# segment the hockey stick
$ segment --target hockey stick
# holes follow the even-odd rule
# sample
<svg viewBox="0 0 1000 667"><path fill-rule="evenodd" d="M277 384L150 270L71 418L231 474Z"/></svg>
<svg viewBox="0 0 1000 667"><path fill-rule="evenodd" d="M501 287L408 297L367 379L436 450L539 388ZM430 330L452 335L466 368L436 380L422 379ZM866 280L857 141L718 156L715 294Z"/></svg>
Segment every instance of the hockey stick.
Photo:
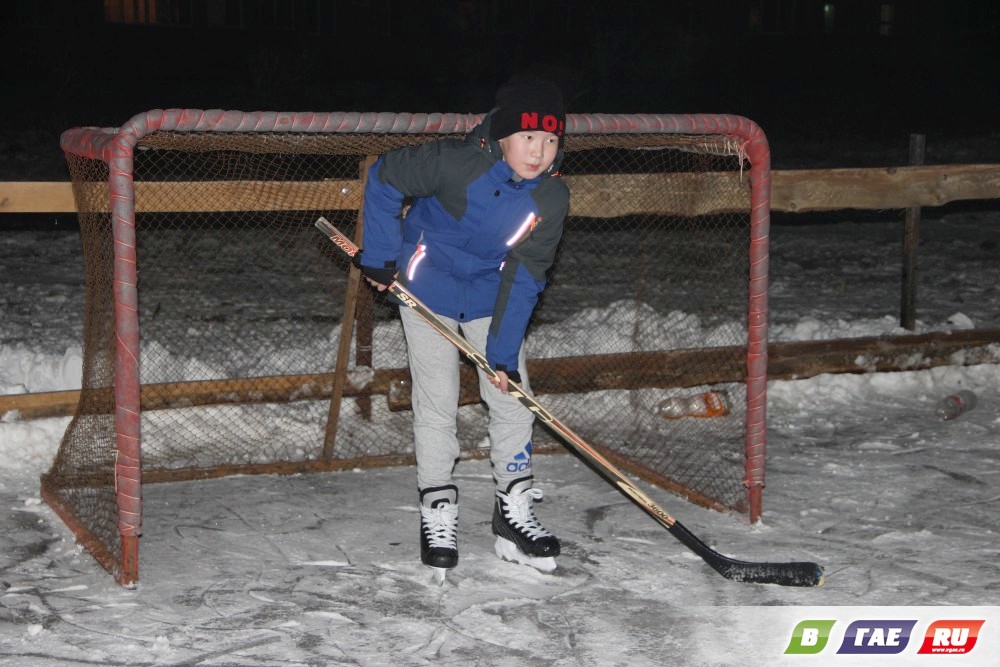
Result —
<svg viewBox="0 0 1000 667"><path fill-rule="evenodd" d="M508 392L518 400L564 440L567 444L585 458L633 501L720 574L728 579L742 582L807 587L822 585L825 579L822 566L812 562L750 562L729 558L712 549L665 511L594 448L556 418L515 382L508 381ZM445 323L404 286L395 281L387 287L389 292L414 311L457 348L482 371L491 377L498 378L497 371L490 367L482 353ZM336 245L350 257L354 257L359 248L324 218L320 216L315 225Z"/></svg>

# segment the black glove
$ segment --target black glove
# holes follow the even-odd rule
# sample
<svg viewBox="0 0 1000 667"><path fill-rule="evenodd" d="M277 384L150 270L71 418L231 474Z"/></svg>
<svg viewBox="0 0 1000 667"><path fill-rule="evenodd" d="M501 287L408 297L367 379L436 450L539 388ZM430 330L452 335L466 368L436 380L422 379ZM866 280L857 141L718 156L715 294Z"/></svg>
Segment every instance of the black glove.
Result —
<svg viewBox="0 0 1000 667"><path fill-rule="evenodd" d="M508 378L508 379L518 384L521 384L521 378L518 370L508 370L504 364L497 364L494 370L505 372Z"/></svg>
<svg viewBox="0 0 1000 667"><path fill-rule="evenodd" d="M395 280L395 276L397 272L396 265L394 261L385 262L385 266L382 268L369 267L361 264L361 258L362 252L360 249L353 258L352 263L360 269L364 277L382 285L388 286Z"/></svg>

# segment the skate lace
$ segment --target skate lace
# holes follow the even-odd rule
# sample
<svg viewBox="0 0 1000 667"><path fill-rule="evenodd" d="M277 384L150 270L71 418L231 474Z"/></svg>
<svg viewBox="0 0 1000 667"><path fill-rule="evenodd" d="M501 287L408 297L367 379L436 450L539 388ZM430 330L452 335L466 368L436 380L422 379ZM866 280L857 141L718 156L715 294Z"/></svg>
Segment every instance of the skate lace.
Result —
<svg viewBox="0 0 1000 667"><path fill-rule="evenodd" d="M533 539L553 535L545 529L535 515L533 509L533 501L543 498L543 492L539 489L532 488L523 492L514 494L501 494L505 497L504 513L509 522L516 528L525 533Z"/></svg>
<svg viewBox="0 0 1000 667"><path fill-rule="evenodd" d="M440 547L455 549L457 545L457 529L458 509L456 504L444 504L436 508L428 508L421 506L420 510L424 524L423 528L428 538L429 546L433 548Z"/></svg>

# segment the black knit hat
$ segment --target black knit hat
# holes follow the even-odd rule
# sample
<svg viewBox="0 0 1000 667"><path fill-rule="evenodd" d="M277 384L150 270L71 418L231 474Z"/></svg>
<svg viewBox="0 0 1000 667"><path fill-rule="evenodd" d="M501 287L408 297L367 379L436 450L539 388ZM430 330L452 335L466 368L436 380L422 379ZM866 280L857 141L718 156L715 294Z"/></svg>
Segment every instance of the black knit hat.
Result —
<svg viewBox="0 0 1000 667"><path fill-rule="evenodd" d="M501 139L521 131L540 131L549 132L562 138L565 127L565 110L561 92L553 83L540 79L522 79L509 82L499 89L496 96L496 105L498 109L492 118L490 128L490 138L496 140Z"/></svg>

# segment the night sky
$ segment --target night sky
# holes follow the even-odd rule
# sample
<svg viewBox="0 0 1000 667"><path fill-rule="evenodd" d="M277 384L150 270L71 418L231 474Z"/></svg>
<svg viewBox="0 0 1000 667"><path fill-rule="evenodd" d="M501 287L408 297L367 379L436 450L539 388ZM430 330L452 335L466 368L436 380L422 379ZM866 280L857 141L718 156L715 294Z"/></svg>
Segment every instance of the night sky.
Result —
<svg viewBox="0 0 1000 667"><path fill-rule="evenodd" d="M405 3L386 0L337 0L337 16L313 17L307 25L278 27L274 16L253 16L243 28L105 24L101 1L17 0L15 13L5 16L2 36L5 77L3 116L6 137L16 127L22 136L3 140L3 169L8 180L61 178L59 159L20 159L25 142L56 140L61 130L80 125L116 126L146 109L174 107L298 111L484 112L492 105L494 89L510 76L530 72L553 78L564 88L570 113L728 113L746 116L761 125L771 141L777 167L786 158L806 159L817 145L897 146L904 161L910 132L927 133L930 151L936 137L974 136L993 131L1000 97L1000 3L987 0L946 3L897 2L889 36L879 34L878 2L837 1L837 20L832 29L823 20L823 2L798 1L796 16L756 16L758 28L752 27L752 8L782 5L758 0L633 2L458 2Z"/></svg>

